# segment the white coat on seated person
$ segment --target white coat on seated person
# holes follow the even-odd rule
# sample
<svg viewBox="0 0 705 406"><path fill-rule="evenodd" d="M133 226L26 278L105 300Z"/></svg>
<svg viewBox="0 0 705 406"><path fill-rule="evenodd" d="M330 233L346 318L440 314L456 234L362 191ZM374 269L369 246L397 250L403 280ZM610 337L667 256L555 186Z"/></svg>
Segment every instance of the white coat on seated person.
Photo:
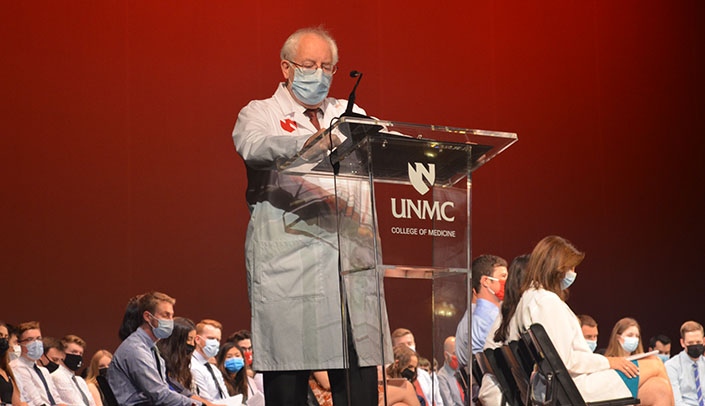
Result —
<svg viewBox="0 0 705 406"><path fill-rule="evenodd" d="M590 350L585 340L577 317L565 302L556 294L541 288L532 287L524 292L517 306L516 311L509 324L509 341L520 339L520 332L525 332L532 324L537 323L542 324L585 401L595 401L631 397L631 392L615 370L611 369L607 358Z"/></svg>

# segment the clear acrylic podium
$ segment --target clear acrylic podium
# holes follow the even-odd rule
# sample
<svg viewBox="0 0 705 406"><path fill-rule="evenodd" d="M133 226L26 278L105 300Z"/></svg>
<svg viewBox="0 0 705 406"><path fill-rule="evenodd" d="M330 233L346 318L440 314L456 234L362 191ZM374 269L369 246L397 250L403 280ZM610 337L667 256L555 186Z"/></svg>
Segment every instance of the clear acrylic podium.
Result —
<svg viewBox="0 0 705 406"><path fill-rule="evenodd" d="M279 163L279 171L315 180L320 184L328 185L328 191L313 199L302 199L300 210L312 210L311 204L317 204L317 224L336 229L339 256L342 326L345 350L348 332L365 337L374 349L360 357L369 360L369 365L386 365L393 362L383 278L430 279L431 320L427 323L432 329L432 353L424 349L424 357L437 359L440 367L443 363L443 344L446 337L455 335L457 325L471 302L471 173L517 141L517 134L385 121L362 118L343 117L321 135L318 144L314 143L294 158ZM335 137L343 141L330 155L321 145ZM471 326L468 322L468 339Z"/></svg>

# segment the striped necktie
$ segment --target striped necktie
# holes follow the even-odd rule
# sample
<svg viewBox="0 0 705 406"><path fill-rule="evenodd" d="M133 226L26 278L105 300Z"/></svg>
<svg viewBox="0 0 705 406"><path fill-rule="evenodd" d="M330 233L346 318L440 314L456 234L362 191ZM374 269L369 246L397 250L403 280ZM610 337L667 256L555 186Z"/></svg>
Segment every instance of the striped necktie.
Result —
<svg viewBox="0 0 705 406"><path fill-rule="evenodd" d="M692 363L693 367L695 383L696 392L699 406L705 406L705 404L703 398L703 394L700 380L698 367L697 363Z"/></svg>

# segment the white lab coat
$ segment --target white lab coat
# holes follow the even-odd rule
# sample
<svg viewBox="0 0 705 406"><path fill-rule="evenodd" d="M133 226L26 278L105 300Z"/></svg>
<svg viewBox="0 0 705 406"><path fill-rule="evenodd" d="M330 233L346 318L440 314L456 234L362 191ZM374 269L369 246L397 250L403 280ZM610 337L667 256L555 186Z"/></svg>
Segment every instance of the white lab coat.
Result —
<svg viewBox="0 0 705 406"><path fill-rule="evenodd" d="M251 101L240 113L233 132L235 147L246 163L248 175L247 198L251 213L245 245L248 287L251 309L254 355L254 369L260 371L291 370L314 370L344 368L338 269L338 246L333 207L329 198L335 195L332 179L283 173L276 170L276 161L294 157L316 129L282 83L271 99ZM382 364L381 347L385 348L385 359L391 359L391 345L385 307L383 302L382 328L385 332L385 345L380 345L380 321L371 315L379 314L376 298L376 288L382 277L374 273L360 272L346 278L347 296L356 348L361 367ZM323 127L345 111L347 101L327 97L322 105L323 119L319 120ZM355 112L365 113L356 107Z"/></svg>
<svg viewBox="0 0 705 406"><path fill-rule="evenodd" d="M615 370L610 369L609 363L606 357L592 352L588 347L576 316L565 302L554 293L541 288L531 288L524 292L519 302L515 313L509 325L509 341L519 339L519 333L526 331L534 323L542 324L585 401L596 401L633 396Z"/></svg>

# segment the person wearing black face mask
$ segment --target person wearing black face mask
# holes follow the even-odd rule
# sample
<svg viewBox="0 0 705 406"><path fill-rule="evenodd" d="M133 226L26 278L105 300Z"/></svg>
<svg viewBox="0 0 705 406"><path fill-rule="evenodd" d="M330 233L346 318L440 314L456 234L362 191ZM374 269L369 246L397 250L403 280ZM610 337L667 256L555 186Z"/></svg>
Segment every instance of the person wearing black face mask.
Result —
<svg viewBox="0 0 705 406"><path fill-rule="evenodd" d="M687 321L681 326L680 333L681 336L680 343L684 350L667 361L665 365L672 387L676 405L703 405L704 400L702 395L705 391L705 364L703 340L705 331L700 323L693 321Z"/></svg>
<svg viewBox="0 0 705 406"><path fill-rule="evenodd" d="M423 406L428 405L416 378L417 376L416 370L418 366L418 356L415 351L410 348L404 343L400 343L393 347L394 357L394 362L387 367L386 372L388 378L387 393L387 404L392 405L398 402L410 405L418 405Z"/></svg>
<svg viewBox="0 0 705 406"><path fill-rule="evenodd" d="M19 404L20 398L11 368L9 366L9 359L7 354L10 347L8 337L9 339L9 332L7 326L2 322L0 322L0 403L7 404Z"/></svg>
<svg viewBox="0 0 705 406"><path fill-rule="evenodd" d="M83 366L82 357L86 344L84 340L77 336L73 335L67 335L60 340L50 339L45 339L45 345L46 357L50 362L45 366L49 369L53 383L62 399L68 404L77 405L94 406L95 402L89 391L85 381L80 376L76 376L76 372Z"/></svg>

